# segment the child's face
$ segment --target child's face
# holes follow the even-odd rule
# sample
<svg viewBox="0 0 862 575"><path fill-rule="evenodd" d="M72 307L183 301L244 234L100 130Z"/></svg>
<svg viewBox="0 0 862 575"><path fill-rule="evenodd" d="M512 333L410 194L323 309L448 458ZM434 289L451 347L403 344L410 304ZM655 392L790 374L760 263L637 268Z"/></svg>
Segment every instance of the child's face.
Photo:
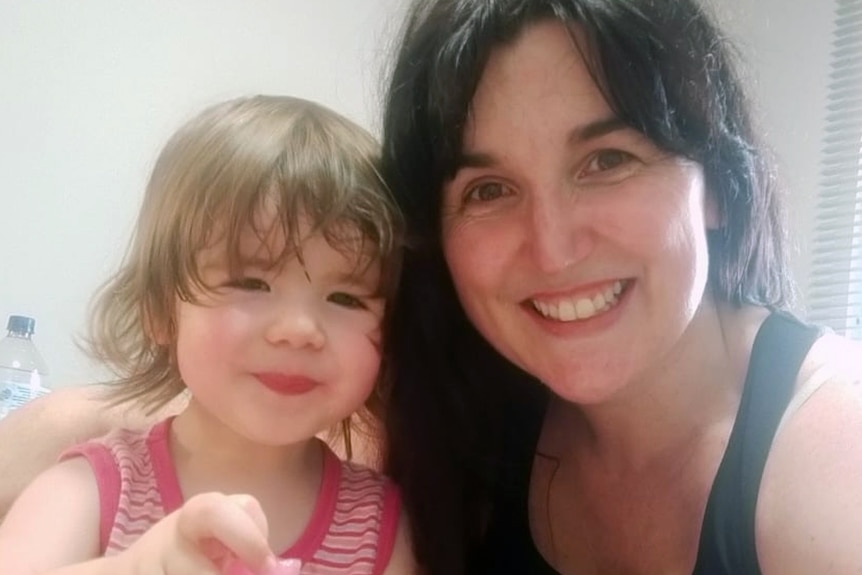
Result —
<svg viewBox="0 0 862 575"><path fill-rule="evenodd" d="M203 280L215 290L202 295L200 304L179 302L177 309L177 358L180 374L199 405L237 434L261 444L278 445L303 441L341 421L361 407L374 388L379 369L381 326L384 302L376 296L380 273L379 265L357 266L357 258L336 250L319 234L311 236L301 244L302 263L293 257L272 268L266 255L281 252L285 239L275 232L263 242L251 227L241 237L241 254L247 263L235 276L230 274L224 241L200 253L199 263Z"/></svg>

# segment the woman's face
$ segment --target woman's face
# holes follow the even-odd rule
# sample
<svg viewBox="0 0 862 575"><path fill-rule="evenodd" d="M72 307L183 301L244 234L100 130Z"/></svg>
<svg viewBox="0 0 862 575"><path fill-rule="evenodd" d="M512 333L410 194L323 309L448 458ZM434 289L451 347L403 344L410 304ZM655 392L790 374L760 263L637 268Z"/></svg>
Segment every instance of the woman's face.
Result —
<svg viewBox="0 0 862 575"><path fill-rule="evenodd" d="M658 370L691 322L703 298L708 272L706 228L716 226L718 217L711 201L707 201L701 166L663 152L641 134L620 124L592 79L567 30L559 23L543 23L528 27L514 43L497 49L489 60L474 97L463 138L463 156L459 170L443 191L443 249L461 302L472 322L488 341L506 357L541 380L563 398L583 404L605 401L627 383Z"/></svg>

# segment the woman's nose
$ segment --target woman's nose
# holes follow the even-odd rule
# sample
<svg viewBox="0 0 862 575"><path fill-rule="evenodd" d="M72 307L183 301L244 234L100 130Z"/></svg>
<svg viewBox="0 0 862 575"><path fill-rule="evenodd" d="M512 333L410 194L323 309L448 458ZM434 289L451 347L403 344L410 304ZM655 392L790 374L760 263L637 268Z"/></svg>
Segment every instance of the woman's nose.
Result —
<svg viewBox="0 0 862 575"><path fill-rule="evenodd" d="M566 190L534 195L531 202L530 219L527 231L527 241L530 247L530 257L541 273L557 273L582 261L593 250L593 240L589 228L589 215L583 207L578 205L578 198L570 191Z"/></svg>

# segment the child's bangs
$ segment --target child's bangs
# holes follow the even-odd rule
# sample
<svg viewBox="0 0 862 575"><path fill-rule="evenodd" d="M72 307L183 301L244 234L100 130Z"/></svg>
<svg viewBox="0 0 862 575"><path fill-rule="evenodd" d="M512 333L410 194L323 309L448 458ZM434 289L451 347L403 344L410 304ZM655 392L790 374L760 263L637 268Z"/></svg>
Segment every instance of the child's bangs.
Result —
<svg viewBox="0 0 862 575"><path fill-rule="evenodd" d="M390 232L379 228L379 220L357 213L349 203L339 205L325 202L333 196L320 187L312 188L298 181L292 185L292 192L279 186L261 198L254 210L242 216L243 226L232 228L224 238L227 249L228 265L232 272L238 272L245 267L254 264L268 269L277 268L296 257L303 264L302 243L312 236L320 234L331 247L353 263L352 275L359 279L376 263L384 264L391 250L386 244L392 242L386 237ZM254 246L249 250L249 237L254 238Z"/></svg>
<svg viewBox="0 0 862 575"><path fill-rule="evenodd" d="M300 225L305 226L301 231L308 235L321 234L332 248L354 263L353 274L358 278L364 275L370 267L378 263L384 268L389 264L395 250L396 223L391 209L379 190L369 189L354 178L338 178L338 170L331 170L318 179L307 174L281 184L282 192L279 218L290 241L281 257L291 257L295 252L301 258L301 244L305 237L299 235ZM360 169L356 166L342 166L341 173L356 174Z"/></svg>
<svg viewBox="0 0 862 575"><path fill-rule="evenodd" d="M267 192L259 197L253 213L247 214L245 219L263 245L273 246L272 238L284 238L283 242L274 244L281 248L278 253L265 252L265 259L277 266L294 257L302 259L301 244L310 235L321 234L333 248L355 263L355 273L357 277L367 273L369 267L379 262L385 270L396 251L399 222L384 185L373 161L372 148L368 151L356 148L344 134L330 133L322 126L304 126L300 123L292 137L303 144L291 147L280 157ZM240 251L231 242L234 264L241 265Z"/></svg>
<svg viewBox="0 0 862 575"><path fill-rule="evenodd" d="M201 196L209 198L205 206L189 210L189 217L180 222L183 248L183 256L177 268L176 286L179 297L185 301L198 303L201 295L212 293L221 286L212 284L205 272L211 267L226 267L230 275L235 275L252 262L271 262L275 266L286 256L282 253L274 254L268 252L268 235L274 231L272 226L263 227L260 217L267 194L265 187L255 182L239 184L233 178L231 184L216 192L211 191ZM250 252L250 247L254 247L254 253Z"/></svg>
<svg viewBox="0 0 862 575"><path fill-rule="evenodd" d="M224 265L231 276L240 276L249 266L275 270L294 258L303 261L302 244L310 235L321 234L331 247L355 264L351 274L360 279L376 262L384 266L391 251L387 231L379 229L376 221L364 218L350 210L320 210L319 198L309 190L301 190L307 193L281 193L267 192L244 196L249 202L236 198L209 215L208 222L197 222L187 228L184 243L189 247L188 256L181 261L174 281L181 299L192 302L199 302L200 295L214 292L220 286L209 283L205 272L208 265Z"/></svg>
<svg viewBox="0 0 862 575"><path fill-rule="evenodd" d="M278 267L294 257L302 260L301 245L308 236L321 233L331 246L355 262L357 276L364 274L370 265L379 262L385 275L397 252L400 221L376 166L377 146L373 139L342 118L313 104L297 101L294 109L263 115L258 120L235 126L213 138L216 144L195 155L197 170L187 181L198 187L189 193L194 205L187 205L180 223L185 256L177 271L177 284L181 298L194 300L194 294L211 291L202 268L202 260L219 257L232 273L238 273L253 260L255 265ZM268 100L263 99L257 105L268 106ZM219 254L209 253L215 249L223 250Z"/></svg>

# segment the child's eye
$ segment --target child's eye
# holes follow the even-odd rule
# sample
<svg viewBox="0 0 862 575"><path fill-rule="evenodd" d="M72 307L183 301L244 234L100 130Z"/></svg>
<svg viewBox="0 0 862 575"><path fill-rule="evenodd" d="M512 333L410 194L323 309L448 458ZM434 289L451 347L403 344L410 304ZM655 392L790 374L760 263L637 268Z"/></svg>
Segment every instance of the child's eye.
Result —
<svg viewBox="0 0 862 575"><path fill-rule="evenodd" d="M581 175L590 175L595 173L599 173L615 169L625 165L635 160L635 156L627 152L615 149L599 150L591 159L583 171Z"/></svg>
<svg viewBox="0 0 862 575"><path fill-rule="evenodd" d="M507 186L499 182L483 182L468 189L464 195L464 203L483 202L490 202L512 194L512 190Z"/></svg>
<svg viewBox="0 0 862 575"><path fill-rule="evenodd" d="M327 297L327 301L351 309L367 309L367 307L363 300L360 298L344 292L334 292Z"/></svg>
<svg viewBox="0 0 862 575"><path fill-rule="evenodd" d="M270 286L265 281L258 278L248 277L231 280L227 285L230 287L246 291L261 291L270 292Z"/></svg>

